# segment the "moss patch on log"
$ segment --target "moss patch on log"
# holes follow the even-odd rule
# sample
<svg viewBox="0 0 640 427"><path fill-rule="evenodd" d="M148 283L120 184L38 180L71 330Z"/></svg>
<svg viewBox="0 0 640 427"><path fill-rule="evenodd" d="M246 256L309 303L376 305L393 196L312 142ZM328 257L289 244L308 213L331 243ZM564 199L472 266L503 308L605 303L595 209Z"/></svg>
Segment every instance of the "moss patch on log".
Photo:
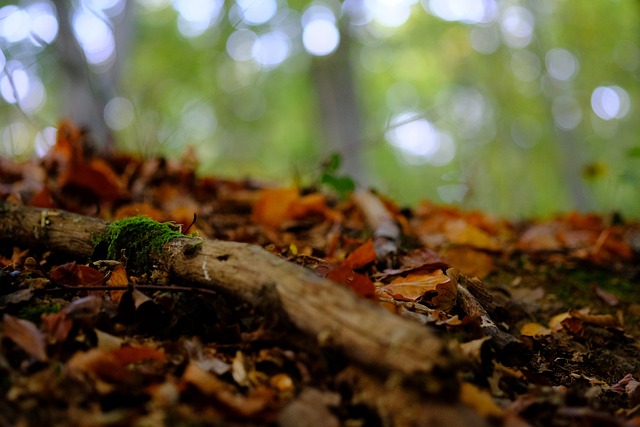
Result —
<svg viewBox="0 0 640 427"><path fill-rule="evenodd" d="M122 261L130 271L138 273L148 271L153 262L153 258L161 255L162 249L170 240L185 236L171 223L159 223L147 217L137 216L115 221L109 225L106 232L96 238L93 243L95 248L94 255L103 256L109 259Z"/></svg>

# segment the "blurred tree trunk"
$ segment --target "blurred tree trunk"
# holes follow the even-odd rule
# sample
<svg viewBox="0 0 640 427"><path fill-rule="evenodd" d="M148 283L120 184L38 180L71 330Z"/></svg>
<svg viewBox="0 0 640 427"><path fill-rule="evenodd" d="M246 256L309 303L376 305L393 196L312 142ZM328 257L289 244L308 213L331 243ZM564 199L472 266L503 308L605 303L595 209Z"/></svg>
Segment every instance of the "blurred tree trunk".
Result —
<svg viewBox="0 0 640 427"><path fill-rule="evenodd" d="M343 172L347 174L360 184L365 185L361 158L362 146L362 136L360 110L358 102L351 63L351 42L346 28L341 28L341 43L335 53L322 57L314 57L311 70L320 109L323 132L327 144L324 150L325 156L329 152L339 152L342 158Z"/></svg>
<svg viewBox="0 0 640 427"><path fill-rule="evenodd" d="M74 34L72 24L72 18L75 8L70 0L54 0L58 15L59 29L58 36L53 46L56 50L61 77L62 96L60 100L60 113L78 125L88 130L94 149L100 152L110 152L113 148L113 136L104 119L104 109L108 101L115 96L122 63L129 45L133 30L132 1L127 1L123 10L115 19L104 18L111 26L115 41L115 58L109 66L99 72L94 71L87 62L85 55Z"/></svg>

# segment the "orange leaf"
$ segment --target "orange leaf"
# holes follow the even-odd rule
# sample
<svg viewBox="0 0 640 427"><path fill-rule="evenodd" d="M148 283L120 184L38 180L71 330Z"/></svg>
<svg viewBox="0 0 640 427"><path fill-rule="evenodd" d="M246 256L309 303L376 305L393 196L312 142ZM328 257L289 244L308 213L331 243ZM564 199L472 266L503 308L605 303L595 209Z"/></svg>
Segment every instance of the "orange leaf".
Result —
<svg viewBox="0 0 640 427"><path fill-rule="evenodd" d="M291 207L295 201L299 198L299 193L297 188L279 188L275 189L266 189L261 191L258 199L253 207L252 220L256 223L275 229L279 227L286 221L292 219Z"/></svg>
<svg viewBox="0 0 640 427"><path fill-rule="evenodd" d="M313 193L297 198L291 206L291 219L299 219L314 215L323 215L327 209L324 195L317 193Z"/></svg>
<svg viewBox="0 0 640 427"><path fill-rule="evenodd" d="M351 253L346 259L343 264L343 265L347 266L352 269L356 269L364 266L376 260L376 256L375 249L373 243L370 238L367 242L360 246Z"/></svg>
<svg viewBox="0 0 640 427"><path fill-rule="evenodd" d="M405 277L399 277L389 284L382 287L381 290L391 296L395 299L405 301L416 301L423 300L433 306L443 311L448 311L455 305L457 294L457 282L438 269L430 272L418 271L409 274Z"/></svg>
<svg viewBox="0 0 640 427"><path fill-rule="evenodd" d="M107 283L108 285L113 286L125 286L129 284L127 273L125 268L122 264L118 264L112 271L111 275ZM121 290L117 290L113 291L110 291L111 299L116 303L120 303L122 297L125 291Z"/></svg>
<svg viewBox="0 0 640 427"><path fill-rule="evenodd" d="M17 318L7 314L3 314L3 333L5 337L11 340L26 352L38 360L43 361L47 360L46 349L46 342L44 336L34 323L26 320Z"/></svg>
<svg viewBox="0 0 640 427"><path fill-rule="evenodd" d="M426 292L436 292L437 285L451 280L439 269L427 273L421 272L410 273L405 277L398 277L389 284L382 287L382 289L394 297L395 299L407 301L417 301L423 297Z"/></svg>

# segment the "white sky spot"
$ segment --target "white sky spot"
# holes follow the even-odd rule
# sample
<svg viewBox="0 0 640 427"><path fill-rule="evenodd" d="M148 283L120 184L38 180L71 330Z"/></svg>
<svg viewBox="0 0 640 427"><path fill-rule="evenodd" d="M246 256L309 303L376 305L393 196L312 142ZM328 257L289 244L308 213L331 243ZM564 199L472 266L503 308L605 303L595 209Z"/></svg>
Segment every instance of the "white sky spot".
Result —
<svg viewBox="0 0 640 427"><path fill-rule="evenodd" d="M505 9L501 18L501 26L503 38L506 44L513 48L523 48L529 45L532 40L535 20L530 11L524 7L520 6L512 6Z"/></svg>
<svg viewBox="0 0 640 427"><path fill-rule="evenodd" d="M253 55L252 51L254 43L256 42L258 37L253 31L245 29L241 29L232 33L227 40L226 47L227 52L231 58L237 61L246 61L252 59Z"/></svg>
<svg viewBox="0 0 640 427"><path fill-rule="evenodd" d="M425 10L442 19L448 21L457 21L472 24L493 22L496 18L498 8L495 0L421 0L422 5Z"/></svg>
<svg viewBox="0 0 640 427"><path fill-rule="evenodd" d="M252 52L253 57L259 64L268 69L275 68L287 59L291 52L291 43L288 36L284 33L280 31L272 31L259 36L253 45Z"/></svg>
<svg viewBox="0 0 640 427"><path fill-rule="evenodd" d="M470 42L473 49L480 53L486 54L490 54L494 52L499 48L501 40L495 25L476 25L471 28L469 34Z"/></svg>
<svg viewBox="0 0 640 427"><path fill-rule="evenodd" d="M31 29L31 19L29 15L25 10L13 5L9 5L0 9L0 36L10 43L14 43L22 40L28 37Z"/></svg>
<svg viewBox="0 0 640 427"><path fill-rule="evenodd" d="M130 125L133 120L134 112L133 104L127 99L123 97L114 97L106 103L104 110L104 118L106 123L112 130L119 131L124 129Z"/></svg>
<svg viewBox="0 0 640 427"><path fill-rule="evenodd" d="M349 21L351 25L358 26L365 25L369 23L373 18L373 13L370 7L366 3L361 0L344 0L342 6L342 13L349 16Z"/></svg>
<svg viewBox="0 0 640 427"><path fill-rule="evenodd" d="M536 54L526 49L522 49L513 52L511 56L510 66L512 71L517 79L526 82L530 82L535 80L540 77L542 66L540 60Z"/></svg>
<svg viewBox="0 0 640 427"><path fill-rule="evenodd" d="M428 163L439 165L444 165L450 162L455 156L455 145L451 137L435 128L427 119L419 116L414 112L405 112L396 116L391 120L390 127L386 133L386 137L390 144L399 149L405 160L409 163L415 164Z"/></svg>
<svg viewBox="0 0 640 427"><path fill-rule="evenodd" d="M552 111L555 123L560 129L569 130L576 128L582 120L582 111L578 102L572 97L563 95L554 99L552 105Z"/></svg>
<svg viewBox="0 0 640 427"><path fill-rule="evenodd" d="M303 46L307 52L315 56L325 56L335 51L339 45L340 39L340 34L334 22L332 22L323 18L311 20L303 29L302 38Z"/></svg>
<svg viewBox="0 0 640 427"><path fill-rule="evenodd" d="M107 23L108 18L97 16L95 12L80 7L75 13L72 19L73 30L76 38L83 49L89 63L96 65L104 64L113 58L115 51L115 44L112 29Z"/></svg>
<svg viewBox="0 0 640 427"><path fill-rule="evenodd" d="M29 89L25 96L19 100L19 104L22 110L28 113L34 113L42 108L46 99L46 91L42 82L38 76L29 76Z"/></svg>
<svg viewBox="0 0 640 427"><path fill-rule="evenodd" d="M277 12L277 5L275 0L236 0L236 2L240 8L241 20L248 25L260 25L269 21Z"/></svg>
<svg viewBox="0 0 640 427"><path fill-rule="evenodd" d="M555 79L561 81L568 81L574 78L578 74L579 68L579 63L577 57L567 50L559 48L554 48L547 52L545 56L545 62L549 75Z"/></svg>
<svg viewBox="0 0 640 427"><path fill-rule="evenodd" d="M305 10L301 18L301 22L303 30L302 35L302 42L305 50L309 53L316 56L322 56L330 54L336 50L340 41L340 34L336 24L336 18L332 10L327 6L320 4L313 4Z"/></svg>
<svg viewBox="0 0 640 427"><path fill-rule="evenodd" d="M191 38L199 36L207 30L210 26L221 18L222 12L223 0L172 0L172 6L178 13L178 30L184 37Z"/></svg>
<svg viewBox="0 0 640 427"><path fill-rule="evenodd" d="M605 120L620 119L626 116L630 110L630 98L627 92L622 88L618 86L599 86L592 92L591 101L591 106L596 115Z"/></svg>
<svg viewBox="0 0 640 427"><path fill-rule="evenodd" d="M323 4L313 4L307 8L302 15L301 20L302 26L305 27L309 24L314 20L322 19L336 24L336 18L333 11L327 6Z"/></svg>
<svg viewBox="0 0 640 427"><path fill-rule="evenodd" d="M369 0L365 2L365 6L371 10L373 18L376 22L385 27L394 28L403 25L409 18L411 14L411 6L417 2L414 0Z"/></svg>
<svg viewBox="0 0 640 427"><path fill-rule="evenodd" d="M26 9L31 18L31 36L34 44L39 45L43 41L48 44L52 43L56 38L58 31L58 23L55 11L50 3L46 2L40 2L29 5Z"/></svg>
<svg viewBox="0 0 640 427"><path fill-rule="evenodd" d="M53 127L47 127L41 131L37 133L34 143L34 147L36 155L41 158L44 157L55 144L56 140L57 129Z"/></svg>
<svg viewBox="0 0 640 427"><path fill-rule="evenodd" d="M11 104L15 104L26 97L30 89L30 80L28 74L19 61L12 60L6 64L6 71L0 78L0 93L5 100Z"/></svg>

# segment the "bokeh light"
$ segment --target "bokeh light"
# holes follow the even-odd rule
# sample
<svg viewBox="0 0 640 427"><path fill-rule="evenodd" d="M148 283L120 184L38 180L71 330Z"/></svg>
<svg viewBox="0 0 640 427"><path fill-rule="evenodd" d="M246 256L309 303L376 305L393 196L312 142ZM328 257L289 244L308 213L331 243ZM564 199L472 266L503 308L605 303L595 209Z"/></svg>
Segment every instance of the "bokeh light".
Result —
<svg viewBox="0 0 640 427"><path fill-rule="evenodd" d="M455 144L452 138L447 134L439 130L428 120L417 113L412 111L408 111L397 115L391 120L389 129L386 132L386 138L391 145L398 149L406 162L413 164L430 163L436 165L445 165L452 161L455 155Z"/></svg>
<svg viewBox="0 0 640 427"><path fill-rule="evenodd" d="M123 97L114 97L106 103L104 110L104 118L106 123L112 130L119 131L124 129L132 123L134 115L134 109L131 101Z"/></svg>
<svg viewBox="0 0 640 427"><path fill-rule="evenodd" d="M565 49L557 48L549 50L545 56L545 62L548 73L553 78L559 81L568 81L574 78L578 74L579 68L579 62L575 55Z"/></svg>
<svg viewBox="0 0 640 427"><path fill-rule="evenodd" d="M318 4L313 5L306 9L302 16L301 20L303 28L302 37L302 42L305 50L309 53L315 56L325 56L335 51L339 45L340 39L340 34L336 24L335 16L329 7Z"/></svg>
<svg viewBox="0 0 640 427"><path fill-rule="evenodd" d="M591 106L595 114L599 117L605 120L620 119L626 116L630 110L630 98L627 92L619 86L599 86L592 92L591 101Z"/></svg>

